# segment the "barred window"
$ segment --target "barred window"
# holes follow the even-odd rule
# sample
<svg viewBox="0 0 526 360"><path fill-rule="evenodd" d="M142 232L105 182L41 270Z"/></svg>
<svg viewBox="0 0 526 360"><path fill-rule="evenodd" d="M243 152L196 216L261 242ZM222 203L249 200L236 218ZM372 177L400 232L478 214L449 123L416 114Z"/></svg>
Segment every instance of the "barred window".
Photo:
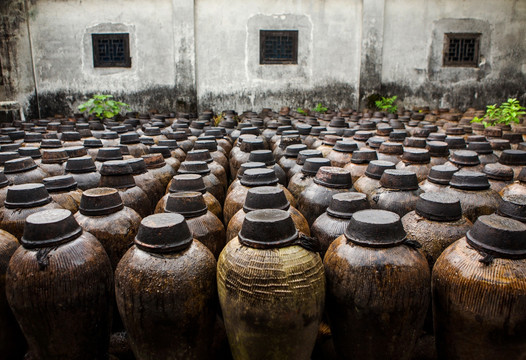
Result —
<svg viewBox="0 0 526 360"><path fill-rule="evenodd" d="M443 66L460 67L478 67L479 59L479 50L481 33L446 33L445 35L443 61Z"/></svg>
<svg viewBox="0 0 526 360"><path fill-rule="evenodd" d="M297 64L298 48L298 30L293 30L276 31L272 30L260 30L260 64Z"/></svg>
<svg viewBox="0 0 526 360"><path fill-rule="evenodd" d="M92 34L93 56L94 67L131 67L131 62L129 44L129 33L112 33L110 34Z"/></svg>

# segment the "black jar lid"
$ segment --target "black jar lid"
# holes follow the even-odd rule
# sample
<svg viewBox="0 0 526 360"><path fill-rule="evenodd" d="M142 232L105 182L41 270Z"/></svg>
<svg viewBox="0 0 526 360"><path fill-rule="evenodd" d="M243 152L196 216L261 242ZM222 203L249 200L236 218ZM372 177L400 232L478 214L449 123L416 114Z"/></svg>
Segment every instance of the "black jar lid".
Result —
<svg viewBox="0 0 526 360"><path fill-rule="evenodd" d="M449 161L455 164L462 166L476 166L480 164L480 161L478 155L475 151L467 150L457 150L453 152L449 158Z"/></svg>
<svg viewBox="0 0 526 360"><path fill-rule="evenodd" d="M380 181L380 185L385 188L403 191L412 191L418 189L418 180L415 172L406 170L390 169L386 169L382 175Z"/></svg>
<svg viewBox="0 0 526 360"><path fill-rule="evenodd" d="M471 135L467 137L466 142L468 143L468 147L471 142L477 143L484 142L489 144L489 143L484 135ZM469 149L472 150L476 150L474 149Z"/></svg>
<svg viewBox="0 0 526 360"><path fill-rule="evenodd" d="M372 247L391 247L403 243L406 239L406 235L399 215L389 211L375 209L356 211L351 218L350 222L344 232L344 235L348 241L352 242L361 246Z"/></svg>
<svg viewBox="0 0 526 360"><path fill-rule="evenodd" d="M449 147L447 143L442 141L430 141L429 143L428 141L426 148L429 152L430 156L435 157L446 157L450 154L448 149Z"/></svg>
<svg viewBox="0 0 526 360"><path fill-rule="evenodd" d="M450 127L446 129L446 135L453 135L457 136L464 135L465 133L464 128L460 127Z"/></svg>
<svg viewBox="0 0 526 360"><path fill-rule="evenodd" d="M320 168L323 167L330 166L330 160L325 158L319 157L313 157L315 158L310 158L306 159L301 170L303 174L310 176L315 176Z"/></svg>
<svg viewBox="0 0 526 360"><path fill-rule="evenodd" d="M0 170L0 188L3 188L9 185L10 183L8 179L5 175L3 170Z"/></svg>
<svg viewBox="0 0 526 360"><path fill-rule="evenodd" d="M166 146L152 145L149 149L149 154L161 154L163 158L169 158L171 157L171 153L170 149ZM199 152L205 151L208 152L208 150L195 150L194 153L196 152L198 153L194 155L200 154ZM210 156L210 158L210 163L212 160ZM190 152L187 154L190 155ZM193 160L193 159L189 159L189 160ZM195 159L195 160L199 160L197 159Z"/></svg>
<svg viewBox="0 0 526 360"><path fill-rule="evenodd" d="M520 259L526 258L526 225L514 219L500 216L495 214L478 217L472 229L467 232L466 237L468 244L474 248L485 253L501 258Z"/></svg>
<svg viewBox="0 0 526 360"><path fill-rule="evenodd" d="M124 133L128 131L128 128L124 125L116 125L111 127L110 130L113 131L118 132L116 133L120 134Z"/></svg>
<svg viewBox="0 0 526 360"><path fill-rule="evenodd" d="M142 136L139 139L142 144L145 145L154 145L155 143L154 139L152 137Z"/></svg>
<svg viewBox="0 0 526 360"><path fill-rule="evenodd" d="M486 141L483 141L479 142L469 142L468 145L467 149L473 151L474 151L478 154L489 154L493 153L493 150L490 143Z"/></svg>
<svg viewBox="0 0 526 360"><path fill-rule="evenodd" d="M118 133L115 131L103 131L101 135L101 139L109 139L107 140L114 139L118 139L119 137Z"/></svg>
<svg viewBox="0 0 526 360"><path fill-rule="evenodd" d="M174 131L171 136L171 137L177 141L184 141L188 140L188 136L185 131Z"/></svg>
<svg viewBox="0 0 526 360"><path fill-rule="evenodd" d="M258 162L263 163L267 166L271 166L275 164L275 159L272 153L272 151L268 150L254 150L250 152L249 158L249 162Z"/></svg>
<svg viewBox="0 0 526 360"><path fill-rule="evenodd" d="M249 212L261 209L274 209L287 210L291 207L282 188L274 186L260 186L258 187L250 188L248 191L243 208L244 212L248 213Z"/></svg>
<svg viewBox="0 0 526 360"><path fill-rule="evenodd" d="M204 134L207 136L213 136L214 138L219 139L223 137L223 133L221 130L221 128L216 127L214 128L210 128L205 130Z"/></svg>
<svg viewBox="0 0 526 360"><path fill-rule="evenodd" d="M127 161L123 160L111 160L113 161L108 161L103 164L100 170L101 177L100 182L101 187L112 187L118 189L127 189L136 186L135 180L132 174L132 170L130 166Z"/></svg>
<svg viewBox="0 0 526 360"><path fill-rule="evenodd" d="M257 168L255 169L249 169L245 170L240 180L241 184L248 187L263 186L276 185L279 181L274 170L267 168Z"/></svg>
<svg viewBox="0 0 526 360"><path fill-rule="evenodd" d="M421 216L432 221L447 222L458 221L462 216L462 211L459 199L453 195L446 192L430 192L421 194L416 204L415 213Z"/></svg>
<svg viewBox="0 0 526 360"><path fill-rule="evenodd" d="M103 146L102 141L99 139L85 139L83 142L83 146L86 148L102 148Z"/></svg>
<svg viewBox="0 0 526 360"><path fill-rule="evenodd" d="M465 190L485 190L490 188L490 184L486 174L477 171L459 170L453 174L449 184L454 188Z"/></svg>
<svg viewBox="0 0 526 360"><path fill-rule="evenodd" d="M448 185L452 177L455 172L460 171L457 167L450 165L434 165L430 170L427 178L430 182L442 185Z"/></svg>
<svg viewBox="0 0 526 360"><path fill-rule="evenodd" d="M73 176L68 174L64 175L49 177L43 179L43 183L48 191L49 192L53 192L68 191L77 189L77 183Z"/></svg>
<svg viewBox="0 0 526 360"><path fill-rule="evenodd" d="M424 148L428 145L427 144L426 139L422 138L412 137L407 137L406 139L405 137L403 144L405 147Z"/></svg>
<svg viewBox="0 0 526 360"><path fill-rule="evenodd" d="M33 248L54 247L71 241L82 235L83 230L73 216L71 211L63 209L53 209L39 212L30 215L26 218L25 222L23 235L20 241L24 248L32 249Z"/></svg>
<svg viewBox="0 0 526 360"><path fill-rule="evenodd" d="M508 131L506 131L502 133L502 139L504 139L510 141L511 144L517 144L521 142L522 142L523 136L522 134L514 132Z"/></svg>
<svg viewBox="0 0 526 360"><path fill-rule="evenodd" d="M388 124L379 124L377 127L377 129L376 134L379 136L389 136L389 135L393 130L392 126L391 126Z"/></svg>
<svg viewBox="0 0 526 360"><path fill-rule="evenodd" d="M526 224L526 195L522 194L510 194L504 196L497 212L499 215L511 218L519 221Z"/></svg>
<svg viewBox="0 0 526 360"><path fill-rule="evenodd" d="M203 176L205 176L211 173L211 171L206 162L202 161L185 161L183 162L182 162L178 170L178 174L199 174Z"/></svg>
<svg viewBox="0 0 526 360"><path fill-rule="evenodd" d="M403 142L404 140L408 135L407 131L402 129L397 129L395 130L394 130L390 133L389 138L390 141L399 142Z"/></svg>
<svg viewBox="0 0 526 360"><path fill-rule="evenodd" d="M51 197L43 184L31 183L15 185L8 188L4 204L6 208L31 208L45 205L51 202Z"/></svg>
<svg viewBox="0 0 526 360"><path fill-rule="evenodd" d="M280 135L284 132L282 131L291 130L293 129L292 126L288 125L281 125L283 126L278 126L277 131L276 129L276 134L279 135Z"/></svg>
<svg viewBox="0 0 526 360"><path fill-rule="evenodd" d="M449 149L462 149L466 148L466 145L464 137L460 136L446 136L445 141L448 145Z"/></svg>
<svg viewBox="0 0 526 360"><path fill-rule="evenodd" d="M162 154L158 153L154 153L152 154L143 155L140 157L142 157L148 169L153 169L165 167L166 163ZM207 167L205 162L204 164L208 170L208 165Z"/></svg>
<svg viewBox="0 0 526 360"><path fill-rule="evenodd" d="M323 138L323 144L326 145L330 146L334 146L337 142L338 141L342 140L342 137L338 136L334 134L325 134Z"/></svg>
<svg viewBox="0 0 526 360"><path fill-rule="evenodd" d="M128 161L122 160L111 160L103 163L100 169L100 174L105 176L132 175L132 170L130 165L129 165Z"/></svg>
<svg viewBox="0 0 526 360"><path fill-rule="evenodd" d="M412 164L425 164L430 162L430 155L428 150L424 149L414 148L409 148L405 149L403 154L402 159L405 163Z"/></svg>
<svg viewBox="0 0 526 360"><path fill-rule="evenodd" d="M215 152L218 148L216 139L208 140L200 140L202 139L198 140L194 143L194 149L196 150L205 149L211 152ZM160 141L158 145L161 145Z"/></svg>
<svg viewBox="0 0 526 360"><path fill-rule="evenodd" d="M123 144L136 144L140 143L140 139L139 134L135 132L131 132L131 133L122 134L120 137L120 143Z"/></svg>
<svg viewBox="0 0 526 360"><path fill-rule="evenodd" d="M207 189L204 183L203 177L198 174L181 174L173 177L169 190L170 193L187 192L199 192L203 194L206 193Z"/></svg>
<svg viewBox="0 0 526 360"><path fill-rule="evenodd" d="M300 144L302 143L300 135L299 134L297 135L282 135L279 144L279 148L283 149L283 151L287 147L294 144Z"/></svg>
<svg viewBox="0 0 526 360"><path fill-rule="evenodd" d="M69 157L68 157L67 153L64 148L60 148L58 149L46 149L42 150L42 160L41 160L43 164L61 164L66 161L67 161Z"/></svg>
<svg viewBox="0 0 526 360"><path fill-rule="evenodd" d="M237 179L241 179L245 171L249 169L266 168L266 164L262 162L250 161L242 164L241 165L237 173Z"/></svg>
<svg viewBox="0 0 526 360"><path fill-rule="evenodd" d="M66 161L65 171L73 173L84 173L97 171L96 170L95 164L90 156L82 156L84 157L70 158Z"/></svg>
<svg viewBox="0 0 526 360"><path fill-rule="evenodd" d="M97 153L96 159L94 160L101 162L103 162L113 160L122 160L123 156L120 148L118 147L107 147L103 148L100 148Z"/></svg>
<svg viewBox="0 0 526 360"><path fill-rule="evenodd" d="M352 157L351 159L351 163L358 164L366 164L373 160L377 160L378 159L376 151L371 149L366 149L362 148L354 152Z"/></svg>
<svg viewBox="0 0 526 360"><path fill-rule="evenodd" d="M148 171L148 169L146 165L146 163L142 157L140 158L134 158L126 160L130 166L132 170L132 175L137 175L142 174Z"/></svg>
<svg viewBox="0 0 526 360"><path fill-rule="evenodd" d="M159 140L158 143L159 146L163 146L167 147L171 150L175 150L175 149L179 148L179 146L176 139L166 139L164 140ZM197 140L196 143L196 150L199 146L199 148L204 148L206 147L201 147L201 144L204 142L200 142L200 145L197 144ZM217 146L215 148L217 151ZM211 150L214 151L216 150Z"/></svg>
<svg viewBox="0 0 526 360"><path fill-rule="evenodd" d="M358 130L360 131L356 131L353 138L356 141L364 142L366 141L374 135L372 131Z"/></svg>
<svg viewBox="0 0 526 360"><path fill-rule="evenodd" d="M240 231L238 235L239 242L243 245L254 248L263 249L278 248L293 245L298 238L298 232L290 215L287 211L276 209L261 209L247 213L244 220Z"/></svg>
<svg viewBox="0 0 526 360"><path fill-rule="evenodd" d="M184 216L186 219L201 216L206 214L208 210L206 203L201 192L177 192L175 193L170 193L166 200L164 211L167 212L178 213Z"/></svg>
<svg viewBox="0 0 526 360"><path fill-rule="evenodd" d="M306 148L308 147L304 144L292 144L294 145L290 145L285 148L284 156L290 158L297 158L298 155L300 151L308 149Z"/></svg>
<svg viewBox="0 0 526 360"><path fill-rule="evenodd" d="M249 127L244 127L240 129L240 134L252 134L258 136L260 133L259 129L257 127L251 126L247 126ZM249 125L251 125L250 123Z"/></svg>
<svg viewBox="0 0 526 360"><path fill-rule="evenodd" d="M403 146L401 143L391 142L387 141L382 143L378 151L383 154L394 155L402 155L404 151Z"/></svg>
<svg viewBox="0 0 526 360"><path fill-rule="evenodd" d="M87 154L86 148L83 146L74 146L70 147L66 147L65 150L69 158L73 158L77 157L86 156Z"/></svg>
<svg viewBox="0 0 526 360"><path fill-rule="evenodd" d="M12 160L6 161L4 165L4 174L10 174L28 171L37 168L35 161L30 157L23 157L17 158Z"/></svg>
<svg viewBox="0 0 526 360"><path fill-rule="evenodd" d="M264 144L262 139L258 138L243 138L243 140L240 144L239 146L241 151L244 152L250 153L251 151L264 149Z"/></svg>
<svg viewBox="0 0 526 360"><path fill-rule="evenodd" d="M114 213L123 209L124 205L117 189L105 187L99 187L86 190L82 194L79 209L80 213L87 216L100 216Z"/></svg>
<svg viewBox="0 0 526 360"><path fill-rule="evenodd" d="M343 140L338 140L332 149L335 151L346 153L352 153L357 150L358 150L358 145L357 143L353 141Z"/></svg>
<svg viewBox="0 0 526 360"><path fill-rule="evenodd" d="M193 241L193 237L183 215L172 213L159 213L147 217L142 220L136 237L134 241L135 245L140 249L147 252L158 253L167 253L181 251L190 247Z"/></svg>
<svg viewBox="0 0 526 360"><path fill-rule="evenodd" d="M500 181L512 181L514 176L513 169L509 166L498 163L492 163L490 164L486 164L483 170L483 172L487 175L488 179Z"/></svg>
<svg viewBox="0 0 526 360"><path fill-rule="evenodd" d="M413 137L421 139L426 139L432 133L432 129L426 128L418 128L413 131Z"/></svg>
<svg viewBox="0 0 526 360"><path fill-rule="evenodd" d="M295 126L300 134L301 135L309 135L311 131L312 127L311 125L305 124L299 124Z"/></svg>
<svg viewBox="0 0 526 360"><path fill-rule="evenodd" d="M81 136L79 132L75 131L64 131L66 132L62 132L61 139L63 141L79 141L81 140Z"/></svg>
<svg viewBox="0 0 526 360"><path fill-rule="evenodd" d="M366 195L358 192L345 192L343 193L339 193L332 196L331 202L327 210L327 214L334 217L345 219L350 219L355 212L362 210L369 209L369 204Z"/></svg>
<svg viewBox="0 0 526 360"><path fill-rule="evenodd" d="M19 149L23 149L23 147L21 147L19 143L10 143L12 144L8 144L0 145L0 152L15 152L21 150Z"/></svg>
<svg viewBox="0 0 526 360"><path fill-rule="evenodd" d="M499 161L502 164L512 166L525 166L526 164L526 151L518 150L513 150L510 149L502 151Z"/></svg>
<svg viewBox="0 0 526 360"><path fill-rule="evenodd" d="M493 150L502 150L511 149L511 145L509 141L510 140L500 139L488 139L488 140L490 143Z"/></svg>
<svg viewBox="0 0 526 360"><path fill-rule="evenodd" d="M325 126L313 126L311 130L311 131L310 135L314 136L318 136L322 133L321 132L326 130Z"/></svg>
<svg viewBox="0 0 526 360"><path fill-rule="evenodd" d="M22 156L16 151L11 151L7 152L0 152L0 165L6 164L4 163L6 162L15 159L19 158Z"/></svg>
<svg viewBox="0 0 526 360"><path fill-rule="evenodd" d="M385 143L385 138L381 137L374 136L370 138L369 138L366 143L370 148L377 149L381 146L384 141Z"/></svg>
<svg viewBox="0 0 526 360"><path fill-rule="evenodd" d="M445 142L446 136L445 134L441 133L434 132L430 134L429 135L427 138L428 141L436 141Z"/></svg>
<svg viewBox="0 0 526 360"><path fill-rule="evenodd" d="M43 136L41 133L35 132L28 132L25 137L24 140L25 143L35 142L39 143L43 140Z"/></svg>
<svg viewBox="0 0 526 360"><path fill-rule="evenodd" d="M345 189L350 189L352 186L352 180L350 172L347 170L342 168L329 166L323 166L319 168L314 179L314 183L323 186L330 188Z"/></svg>
<svg viewBox="0 0 526 360"><path fill-rule="evenodd" d="M306 160L306 159L310 158L323 157L322 153L320 150L314 149L307 149L305 150L301 150L299 153L296 161L298 165L304 165Z"/></svg>

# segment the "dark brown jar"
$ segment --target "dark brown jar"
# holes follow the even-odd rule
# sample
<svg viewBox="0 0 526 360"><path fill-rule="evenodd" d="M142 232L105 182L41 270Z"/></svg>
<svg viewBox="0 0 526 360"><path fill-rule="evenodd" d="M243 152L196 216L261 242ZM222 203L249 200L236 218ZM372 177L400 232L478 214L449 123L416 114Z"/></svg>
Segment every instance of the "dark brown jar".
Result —
<svg viewBox="0 0 526 360"><path fill-rule="evenodd" d="M152 215L142 220L134 246L126 253L120 262L115 273L115 290L118 307L130 340L130 344L137 359L182 359L205 360L214 358L210 351L213 337L217 300L215 271L216 265L214 257L204 245L193 239L184 217L178 214L166 213Z"/></svg>
<svg viewBox="0 0 526 360"><path fill-rule="evenodd" d="M421 194L417 202L415 210L408 213L402 217L402 223L407 234L407 239L416 241L422 245L422 250L426 257L431 269L437 259L444 250L455 241L465 236L467 232L473 225L467 218L463 216L460 201L452 195L445 192L433 192Z"/></svg>
<svg viewBox="0 0 526 360"><path fill-rule="evenodd" d="M179 145L175 139L169 139L165 140L159 140L158 145L161 146L165 146L169 148L172 157L176 159L180 162L184 161L186 158L186 153Z"/></svg>
<svg viewBox="0 0 526 360"><path fill-rule="evenodd" d="M158 180L162 185L165 190L169 183L172 178L177 172L173 168L173 167L166 163L164 159L162 154L157 153L155 154L150 154L142 156L148 170L154 178Z"/></svg>
<svg viewBox="0 0 526 360"><path fill-rule="evenodd" d="M132 245L138 230L141 219L140 215L134 210L128 207L125 207L119 194L118 190L111 188L93 188L85 191L82 195L79 211L74 215L76 220L83 229L92 234L101 242L109 257L113 270L115 270L119 261L126 252Z"/></svg>
<svg viewBox="0 0 526 360"><path fill-rule="evenodd" d="M39 167L31 157L22 157L16 159L10 160L5 162L4 167L4 173L10 183L14 185L29 183L41 183L43 179L49 175Z"/></svg>
<svg viewBox="0 0 526 360"><path fill-rule="evenodd" d="M282 210L269 209L253 211L247 214L238 237L228 242L218 261L217 276L219 299L232 354L234 359L249 359L257 360L290 359L309 360L313 350L324 308L325 290L325 278L320 256L299 245L298 234L290 214Z"/></svg>
<svg viewBox="0 0 526 360"><path fill-rule="evenodd" d="M30 359L107 359L110 334L113 288L113 276L110 261L103 247L92 234L84 231L75 220L70 211L62 209L54 209L33 214L27 217L21 244L11 259L7 273L6 284L7 299L28 343Z"/></svg>
<svg viewBox="0 0 526 360"><path fill-rule="evenodd" d="M482 171L485 166L481 164L476 152L468 150L455 150L451 155L448 162L446 164L455 166L460 169L463 169L471 171Z"/></svg>
<svg viewBox="0 0 526 360"><path fill-rule="evenodd" d="M330 204L326 211L315 220L311 227L311 235L320 241L321 249L321 254L323 258L327 250L331 243L337 238L343 234L348 225L353 214L358 211L368 209L369 205L365 194L354 192L348 192L346 193L340 193L333 196Z"/></svg>
<svg viewBox="0 0 526 360"><path fill-rule="evenodd" d="M500 195L502 196L513 195L526 194L526 167L524 167L519 174L517 181L507 186L500 191Z"/></svg>
<svg viewBox="0 0 526 360"><path fill-rule="evenodd" d="M9 181L3 172L4 171L0 171L0 207L1 209L4 205L4 204L7 194L8 189L10 184Z"/></svg>
<svg viewBox="0 0 526 360"><path fill-rule="evenodd" d="M415 209L418 198L423 191L419 188L416 173L412 171L404 170L398 170L386 169L382 175L380 181L381 186L374 191L371 195L372 202L370 207L377 209L381 209L391 211L396 213L401 217L407 213Z"/></svg>
<svg viewBox="0 0 526 360"><path fill-rule="evenodd" d="M100 175L96 169L95 165L91 157L87 156L82 157L74 158L70 158L66 161L65 172L73 177L77 183L78 189L85 190L99 186L100 180Z"/></svg>
<svg viewBox="0 0 526 360"><path fill-rule="evenodd" d="M98 150L103 147L102 141L99 139L86 139L83 141L83 145L86 149L89 156L95 161L98 154Z"/></svg>
<svg viewBox="0 0 526 360"><path fill-rule="evenodd" d="M509 185L513 183L513 179L514 175L512 168L506 165L503 165L499 163L492 163L484 165L483 173L486 174L492 190L499 192L504 188Z"/></svg>
<svg viewBox="0 0 526 360"><path fill-rule="evenodd" d="M135 210L141 217L145 217L152 213L152 209L151 204L146 193L139 187L136 184L132 174L132 169L126 160L117 160L115 161L108 161L103 164L100 171L101 176L100 187L110 187L119 190L120 195L125 206L127 206Z"/></svg>
<svg viewBox="0 0 526 360"><path fill-rule="evenodd" d="M152 154L161 154L166 164L172 167L173 171L174 175L175 174L180 166L180 162L177 158L173 157L172 158L171 150L166 146L152 145L149 149L149 153Z"/></svg>
<svg viewBox="0 0 526 360"><path fill-rule="evenodd" d="M526 151L520 150L504 150L499 158L499 163L509 166L513 169L514 173L514 180L518 179L519 174L526 164Z"/></svg>
<svg viewBox="0 0 526 360"><path fill-rule="evenodd" d="M304 164L300 172L294 175L290 180L287 188L291 193L295 199L299 199L300 194L305 190L305 188L312 184L315 176L318 171L321 167L326 167L330 166L330 160L325 158L317 157L306 159Z"/></svg>
<svg viewBox="0 0 526 360"><path fill-rule="evenodd" d="M276 186L284 190L287 199L293 207L296 205L296 200L293 196L283 185L279 184L275 173L272 169L264 168L258 168L254 169L249 169L244 172L243 176L240 180L240 185L234 188L227 196L223 206L224 223L228 225L229 221L235 214L238 211L243 207L249 189L254 187L263 186Z"/></svg>
<svg viewBox="0 0 526 360"><path fill-rule="evenodd" d="M499 207L501 200L500 195L495 191L490 189L490 185L486 175L482 173L478 172L463 170L454 173L447 191L450 192L460 200L463 214L473 223L480 215L488 215L496 212Z"/></svg>
<svg viewBox="0 0 526 360"><path fill-rule="evenodd" d="M262 162L256 162L248 161L250 162L243 163L239 169L235 180L228 187L226 195L227 195L238 186L241 186L240 181L245 171L249 169L262 168L266 168L267 166ZM276 174L277 176L277 172L275 170ZM278 183L279 181L279 176L278 178ZM285 180L286 182L286 177Z"/></svg>
<svg viewBox="0 0 526 360"><path fill-rule="evenodd" d="M214 161L221 165L225 171L229 171L229 162L227 157L228 155L227 151L221 147L219 147L217 142L215 139L209 140L202 140L200 139L195 142L194 147L195 150L199 150L204 149L209 150L210 154Z"/></svg>
<svg viewBox="0 0 526 360"><path fill-rule="evenodd" d="M302 168L305 163L306 159L311 158L321 158L322 156L321 152L317 150L309 149L305 150L303 150L299 152L296 162L296 164L291 168L287 174L288 179L291 179L295 174L300 173Z"/></svg>
<svg viewBox="0 0 526 360"><path fill-rule="evenodd" d="M5 359L23 359L26 347L24 337L19 327L7 302L5 289L6 285L5 281L6 273L10 259L19 246L18 239L4 230L0 230L0 352Z"/></svg>
<svg viewBox="0 0 526 360"><path fill-rule="evenodd" d="M226 241L228 242L237 236L247 213L255 210L264 209L278 209L288 211L293 220L298 231L308 236L310 235L310 230L307 222L303 215L295 208L291 206L286 197L285 193L282 188L271 186L257 186L259 187L250 188L248 191L243 208L237 211L228 224L226 235Z"/></svg>
<svg viewBox="0 0 526 360"><path fill-rule="evenodd" d="M105 148L101 148L97 151L97 155L95 160L95 164L98 171L100 171L100 167L101 168L103 163L107 161L122 160L123 160L123 156L120 147L103 147Z"/></svg>
<svg viewBox="0 0 526 360"><path fill-rule="evenodd" d="M307 150L307 146L304 144L294 144L288 146L285 150L284 154L279 160L278 164L283 170L286 175L291 168L295 165L300 151ZM285 186L287 184L281 184Z"/></svg>
<svg viewBox="0 0 526 360"><path fill-rule="evenodd" d="M244 165L251 163L264 163L266 167L274 170L278 179L279 183L286 187L288 176L287 175L283 168L278 164L276 162L270 150L255 150L250 153L249 158L249 162L241 164L236 180L241 179Z"/></svg>
<svg viewBox="0 0 526 360"><path fill-rule="evenodd" d="M430 162L430 156L428 150L424 149L414 148L406 148L402 157L402 161L395 165L397 169L411 171L415 172L417 176L418 182L424 181L427 177L432 166Z"/></svg>
<svg viewBox="0 0 526 360"><path fill-rule="evenodd" d="M176 140L178 144L185 153L189 151L193 148L193 144L192 140L189 139L187 134L183 131L173 131L175 132L169 134L169 139L172 139Z"/></svg>
<svg viewBox="0 0 526 360"><path fill-rule="evenodd" d="M324 258L324 264L327 280L327 310L335 348L339 355L344 359L409 359L418 336L422 330L430 299L430 273L428 263L423 255L406 242L406 234L398 215L384 210L363 210L355 213L344 233L331 244Z"/></svg>
<svg viewBox="0 0 526 360"><path fill-rule="evenodd" d="M42 150L42 156L41 163L37 166L46 173L50 176L56 176L65 174L65 163L68 159L67 153L64 148L60 148L56 149L48 149Z"/></svg>
<svg viewBox="0 0 526 360"><path fill-rule="evenodd" d="M432 166L438 165L442 165L448 162L448 158L450 154L448 148L448 143L441 141L428 141L426 148L429 152L430 156L430 162Z"/></svg>
<svg viewBox="0 0 526 360"><path fill-rule="evenodd" d="M24 184L9 186L7 192L3 208L0 208L0 220L1 218L0 228L10 233L19 239L22 237L25 220L29 215L40 211L52 209L63 209L60 205L53 201L48 192L43 184L30 183Z"/></svg>
<svg viewBox="0 0 526 360"><path fill-rule="evenodd" d="M225 228L220 220L216 215L209 211L207 205L201 192L180 192L168 194L164 208L164 212L178 213L184 216L193 238L199 241L207 247L217 259L226 242Z"/></svg>
<svg viewBox="0 0 526 360"><path fill-rule="evenodd" d="M133 177L137 186L141 188L147 195L149 199L153 209L164 194L165 188L159 179L154 176L148 169L143 157L126 160L132 169Z"/></svg>
<svg viewBox="0 0 526 360"><path fill-rule="evenodd" d="M297 208L306 218L311 227L317 217L327 210L334 194L345 192L353 191L351 175L347 170L336 167L324 167L319 168L311 184L305 188L303 192L299 195Z"/></svg>
<svg viewBox="0 0 526 360"><path fill-rule="evenodd" d="M218 178L226 191L228 183L228 180L226 172L222 165L213 160L210 153L207 149L202 149L200 150L192 150L187 153L186 161L204 161L213 174Z"/></svg>
<svg viewBox="0 0 526 360"><path fill-rule="evenodd" d="M228 157L229 154L232 148L232 144L228 137L225 137L226 133L225 129L220 127L215 127L217 128L212 128L205 130L205 136L213 136L215 139L218 146L224 150L224 154Z"/></svg>
<svg viewBox="0 0 526 360"><path fill-rule="evenodd" d="M526 193L521 195L513 195L503 196L501 204L496 214L503 216L508 217L526 224Z"/></svg>
<svg viewBox="0 0 526 360"><path fill-rule="evenodd" d="M82 196L82 190L78 189L75 179L70 175L60 175L58 176L50 177L43 179L43 183L52 199L54 201L65 209L71 211L73 214L77 212Z"/></svg>
<svg viewBox="0 0 526 360"><path fill-rule="evenodd" d="M327 158L329 154L333 149L338 140L339 141L343 139L339 136L338 136L333 132L323 135L322 145L318 146L316 149L322 152L323 157Z"/></svg>
<svg viewBox="0 0 526 360"><path fill-rule="evenodd" d="M71 147L82 146L83 144L80 133L76 131L65 131L61 133L61 137L60 138L63 144L63 147Z"/></svg>
<svg viewBox="0 0 526 360"><path fill-rule="evenodd" d="M520 359L526 352L526 279L524 275L526 271L526 225L514 220L493 214L479 217L473 227L464 238L460 239L445 250L434 265L432 277L434 324L438 355L440 359Z"/></svg>
<svg viewBox="0 0 526 360"><path fill-rule="evenodd" d="M242 164L249 161L250 152L256 150L261 150L265 149L264 143L262 139L258 138L242 138L243 140L239 145L239 147L233 149L231 153L229 162L230 166L230 175L231 179L235 179L237 175L237 172ZM234 150L238 148L238 152Z"/></svg>
<svg viewBox="0 0 526 360"><path fill-rule="evenodd" d="M420 188L425 192L436 192L444 190L449 186L449 182L455 172L459 171L457 167L450 165L436 165L431 168L429 173L427 179L419 184Z"/></svg>
<svg viewBox="0 0 526 360"><path fill-rule="evenodd" d="M130 153L133 157L138 158L144 155L148 154L148 147L140 142L139 135L135 132L128 132L130 133L121 134L120 139L120 144L127 146Z"/></svg>
<svg viewBox="0 0 526 360"><path fill-rule="evenodd" d="M358 146L356 142L347 140L338 140L329 153L327 157L331 162L331 166L340 167L342 168L350 162L354 151L358 150Z"/></svg>
<svg viewBox="0 0 526 360"><path fill-rule="evenodd" d="M293 132L292 134L288 134L284 133L281 137L279 142L273 151L273 156L279 164L279 160L284 156L285 152L285 150L288 146L296 144L301 144L301 138L298 132L294 131Z"/></svg>
<svg viewBox="0 0 526 360"><path fill-rule="evenodd" d="M209 192L221 203L219 204L224 204L226 192L220 180L212 173L210 169L204 161L186 161L182 163L179 169L178 174L198 174L202 176L205 185L208 192Z"/></svg>
<svg viewBox="0 0 526 360"><path fill-rule="evenodd" d="M369 162L374 160L378 160L377 154L375 150L364 148L354 151L350 163L344 166L344 169L350 171L353 183L358 180L362 176L363 176L368 166Z"/></svg>
<svg viewBox="0 0 526 360"><path fill-rule="evenodd" d="M498 162L498 157L493 152L491 145L488 141L478 141L474 142L468 142L468 150L475 151L478 155L481 164L484 165Z"/></svg>
<svg viewBox="0 0 526 360"><path fill-rule="evenodd" d="M403 145L399 143L386 141L381 144L377 152L378 160L387 161L394 163L395 165L401 161L403 153L404 153L404 149Z"/></svg>
<svg viewBox="0 0 526 360"><path fill-rule="evenodd" d="M364 174L355 182L353 184L354 189L359 192L365 194L370 205L369 206L371 207L373 203L372 195L377 189L381 187L380 180L385 170L390 169L395 169L395 164L391 162L387 161L378 160L374 160L368 163L367 169Z"/></svg>

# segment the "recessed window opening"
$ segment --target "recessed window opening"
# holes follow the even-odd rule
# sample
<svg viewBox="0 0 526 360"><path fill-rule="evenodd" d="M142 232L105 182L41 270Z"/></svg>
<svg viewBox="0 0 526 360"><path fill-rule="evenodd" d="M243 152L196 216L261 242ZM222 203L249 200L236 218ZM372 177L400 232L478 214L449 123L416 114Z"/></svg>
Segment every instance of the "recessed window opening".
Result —
<svg viewBox="0 0 526 360"><path fill-rule="evenodd" d="M94 67L131 67L131 62L129 44L129 33L110 33L108 34L92 34L93 56Z"/></svg>
<svg viewBox="0 0 526 360"><path fill-rule="evenodd" d="M445 35L443 61L443 66L456 67L478 67L479 59L480 38L482 34L478 33L446 33Z"/></svg>
<svg viewBox="0 0 526 360"><path fill-rule="evenodd" d="M279 31L271 30L260 30L260 64L297 64L298 50L298 30L283 30Z"/></svg>

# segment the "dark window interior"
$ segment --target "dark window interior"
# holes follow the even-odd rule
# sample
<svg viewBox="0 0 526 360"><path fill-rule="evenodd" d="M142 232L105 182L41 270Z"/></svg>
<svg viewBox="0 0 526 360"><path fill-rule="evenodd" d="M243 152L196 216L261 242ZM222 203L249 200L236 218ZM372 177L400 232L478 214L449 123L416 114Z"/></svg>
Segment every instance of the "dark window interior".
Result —
<svg viewBox="0 0 526 360"><path fill-rule="evenodd" d="M131 62L129 46L129 33L112 33L110 34L92 34L93 54L94 67L131 67Z"/></svg>
<svg viewBox="0 0 526 360"><path fill-rule="evenodd" d="M470 67L478 67L479 59L479 50L481 33L446 33L444 47L443 66Z"/></svg>
<svg viewBox="0 0 526 360"><path fill-rule="evenodd" d="M260 64L297 64L298 48L298 31L296 30L275 31L271 30L260 30Z"/></svg>

